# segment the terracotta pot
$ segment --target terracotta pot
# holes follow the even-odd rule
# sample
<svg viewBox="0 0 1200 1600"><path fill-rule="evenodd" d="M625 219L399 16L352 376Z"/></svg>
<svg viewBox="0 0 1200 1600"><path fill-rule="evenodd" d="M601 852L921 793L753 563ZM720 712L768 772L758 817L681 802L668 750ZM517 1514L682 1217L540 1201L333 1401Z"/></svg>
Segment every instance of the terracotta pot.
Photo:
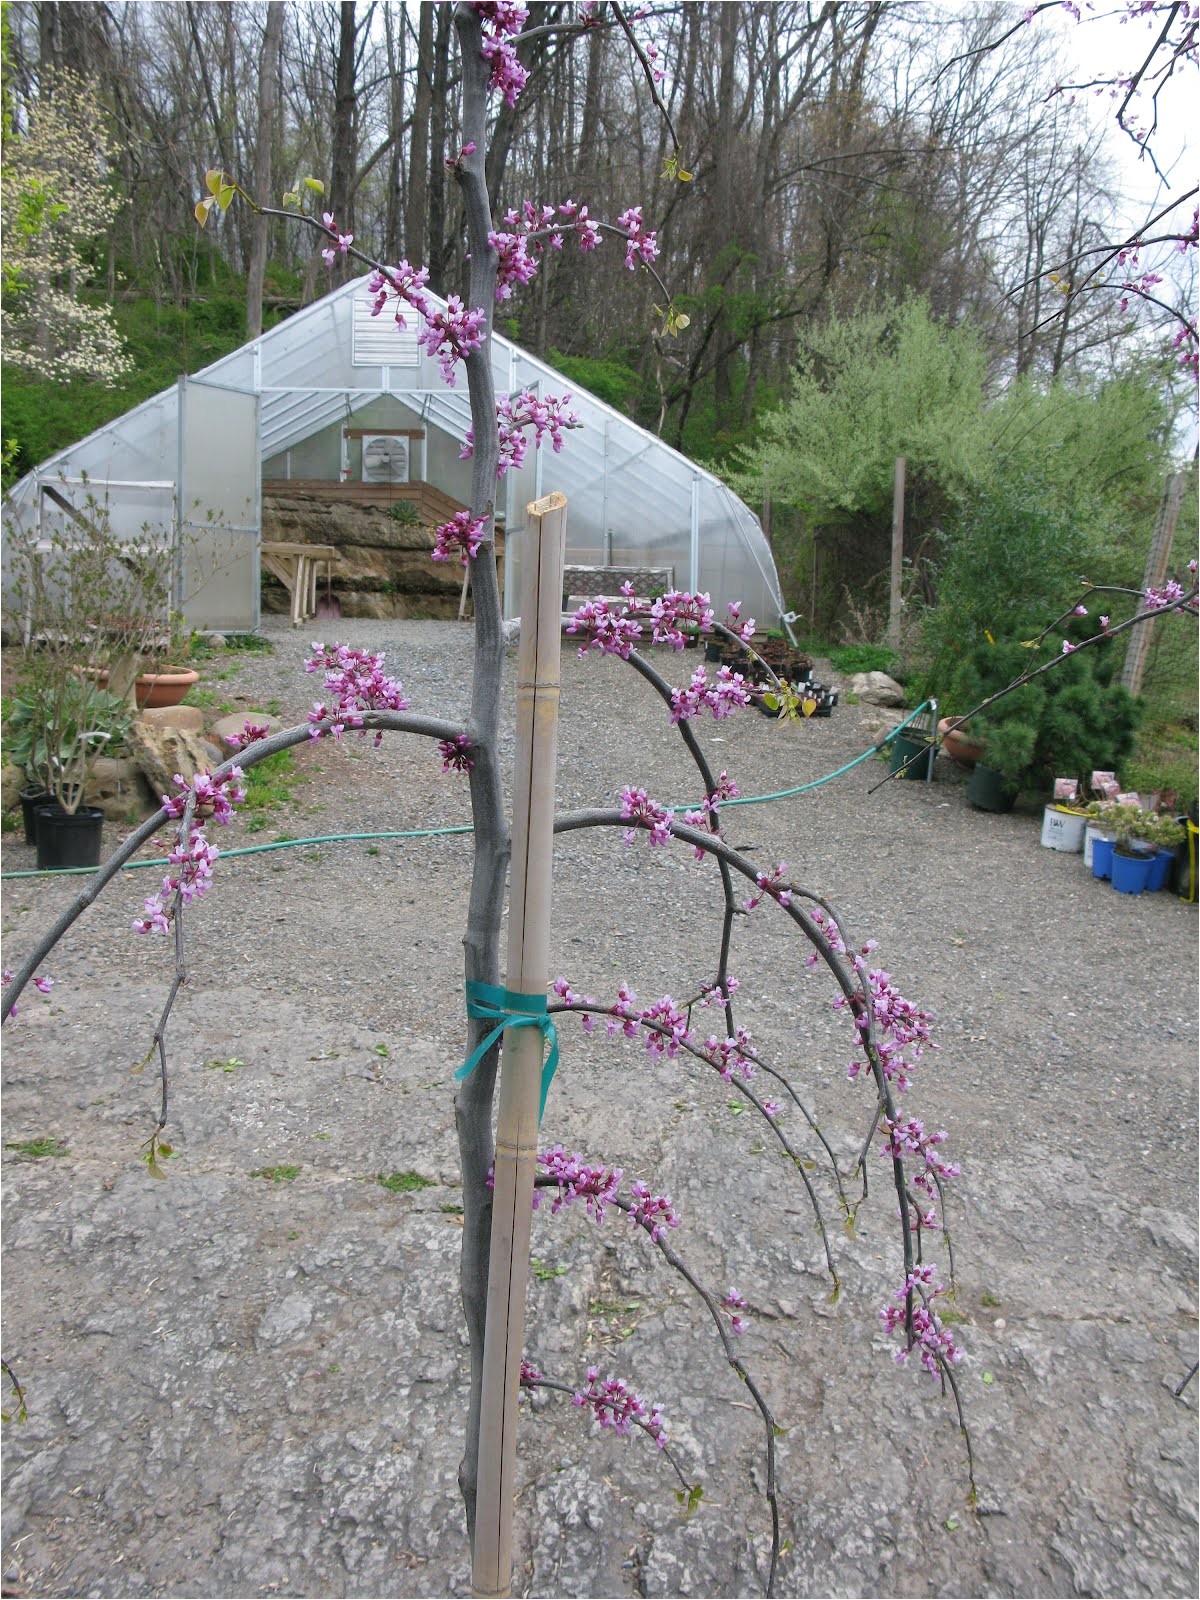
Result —
<svg viewBox="0 0 1200 1600"><path fill-rule="evenodd" d="M156 674L142 674L135 680L135 697L139 708L147 709L179 705L190 689L199 681L199 673L194 669L168 668Z"/></svg>
<svg viewBox="0 0 1200 1600"><path fill-rule="evenodd" d="M136 679L134 686L136 704L139 709L163 708L179 705L188 692L200 680L197 670L174 667L169 667L160 672L140 674ZM107 688L109 672L103 670L94 675L99 688Z"/></svg>
<svg viewBox="0 0 1200 1600"><path fill-rule="evenodd" d="M947 755L965 768L972 768L983 758L985 751L984 741L972 737L963 729L955 729L948 731L956 719L952 717L945 717L938 722L938 733L942 740L942 747Z"/></svg>

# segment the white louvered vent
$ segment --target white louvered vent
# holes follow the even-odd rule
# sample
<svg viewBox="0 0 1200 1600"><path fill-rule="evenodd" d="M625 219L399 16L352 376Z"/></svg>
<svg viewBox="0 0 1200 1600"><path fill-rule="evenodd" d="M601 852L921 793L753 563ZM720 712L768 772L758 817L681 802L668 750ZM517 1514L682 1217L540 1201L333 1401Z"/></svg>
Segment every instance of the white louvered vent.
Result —
<svg viewBox="0 0 1200 1600"><path fill-rule="evenodd" d="M377 317L371 315L374 298L364 290L353 297L352 363L356 366L370 366L415 367L419 365L419 349L417 343L417 316L411 310L406 314L407 327L402 331L395 323L394 301L390 300Z"/></svg>

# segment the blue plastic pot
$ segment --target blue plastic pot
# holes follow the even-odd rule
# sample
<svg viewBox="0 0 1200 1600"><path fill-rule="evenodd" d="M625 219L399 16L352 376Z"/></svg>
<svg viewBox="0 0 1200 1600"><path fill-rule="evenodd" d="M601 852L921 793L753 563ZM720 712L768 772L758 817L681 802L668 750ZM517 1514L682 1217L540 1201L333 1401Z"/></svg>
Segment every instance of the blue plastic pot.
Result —
<svg viewBox="0 0 1200 1600"><path fill-rule="evenodd" d="M1107 879L1111 877L1115 840L1095 837L1092 846L1092 868L1093 876L1098 879Z"/></svg>
<svg viewBox="0 0 1200 1600"><path fill-rule="evenodd" d="M1167 879L1174 857L1174 851L1159 849L1150 858L1150 869L1146 885L1147 891L1159 891L1165 887Z"/></svg>
<svg viewBox="0 0 1200 1600"><path fill-rule="evenodd" d="M1113 887L1120 892L1130 894L1142 894L1147 888L1153 858L1145 855L1131 856L1123 855L1114 850L1112 857L1111 878Z"/></svg>

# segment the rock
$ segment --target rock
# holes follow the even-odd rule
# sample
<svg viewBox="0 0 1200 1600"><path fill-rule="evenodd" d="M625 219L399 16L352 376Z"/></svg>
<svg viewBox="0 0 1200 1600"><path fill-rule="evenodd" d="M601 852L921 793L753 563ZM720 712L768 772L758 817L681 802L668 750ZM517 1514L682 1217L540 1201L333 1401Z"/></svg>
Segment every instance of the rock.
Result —
<svg viewBox="0 0 1200 1600"><path fill-rule="evenodd" d="M25 785L25 777L23 771L16 764L5 758L0 769L0 810L12 811L18 808L20 803L20 791Z"/></svg>
<svg viewBox="0 0 1200 1600"><path fill-rule="evenodd" d="M224 753L220 756L222 760L239 748L230 742L232 736L241 735L247 721L260 726L264 725L273 733L280 731L284 724L279 719L261 711L248 710L222 717L212 725L206 737L213 741Z"/></svg>
<svg viewBox="0 0 1200 1600"><path fill-rule="evenodd" d="M906 695L903 687L885 673L878 671L855 674L852 678L850 688L860 701L881 706L902 707L906 706Z"/></svg>
<svg viewBox="0 0 1200 1600"><path fill-rule="evenodd" d="M154 727L180 729L186 732L198 735L202 733L204 726L204 714L199 707L180 705L167 707L147 708L140 712L141 720Z"/></svg>
<svg viewBox="0 0 1200 1600"><path fill-rule="evenodd" d="M215 649L223 649L227 648L227 638L223 633L217 632L212 632L207 637L207 641L210 648Z"/></svg>
<svg viewBox="0 0 1200 1600"><path fill-rule="evenodd" d="M208 754L200 740L193 734L179 728L157 727L138 717L132 725L126 741L138 767L149 783L155 797L175 793L174 774L179 773L188 778L211 765Z"/></svg>
<svg viewBox="0 0 1200 1600"><path fill-rule="evenodd" d="M99 757L93 766L84 794L84 804L102 809L107 820L140 820L159 807L158 791L152 791L135 758Z"/></svg>

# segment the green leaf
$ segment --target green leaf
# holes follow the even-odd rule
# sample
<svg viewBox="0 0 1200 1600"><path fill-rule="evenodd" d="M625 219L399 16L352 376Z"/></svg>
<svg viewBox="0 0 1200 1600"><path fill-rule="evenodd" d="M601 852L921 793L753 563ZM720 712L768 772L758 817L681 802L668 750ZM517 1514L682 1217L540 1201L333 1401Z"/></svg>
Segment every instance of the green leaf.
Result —
<svg viewBox="0 0 1200 1600"><path fill-rule="evenodd" d="M300 202L300 197L298 193L290 191L282 195L282 204L285 206L292 205L299 206Z"/></svg>
<svg viewBox="0 0 1200 1600"><path fill-rule="evenodd" d="M209 210L213 201L210 199L198 202L195 208L195 216L198 223L201 227L205 226L208 219Z"/></svg>
<svg viewBox="0 0 1200 1600"><path fill-rule="evenodd" d="M218 169L209 169L205 175L205 185L211 195L216 196L224 183L224 176L222 171Z"/></svg>
<svg viewBox="0 0 1200 1600"><path fill-rule="evenodd" d="M323 195L325 191L324 183L320 180L312 177L306 177L304 181L307 188L315 193Z"/></svg>
<svg viewBox="0 0 1200 1600"><path fill-rule="evenodd" d="M218 205L223 213L227 211L237 191L235 186L231 185L226 185L221 188L216 197Z"/></svg>
<svg viewBox="0 0 1200 1600"><path fill-rule="evenodd" d="M957 1530L960 1525L958 1517L951 1516L945 1520L944 1525L945 1529L949 1532L953 1532Z"/></svg>
<svg viewBox="0 0 1200 1600"><path fill-rule="evenodd" d="M990 1385L994 1384L995 1380L993 1373L989 1371L984 1371L982 1375L982 1382L986 1385Z"/></svg>

